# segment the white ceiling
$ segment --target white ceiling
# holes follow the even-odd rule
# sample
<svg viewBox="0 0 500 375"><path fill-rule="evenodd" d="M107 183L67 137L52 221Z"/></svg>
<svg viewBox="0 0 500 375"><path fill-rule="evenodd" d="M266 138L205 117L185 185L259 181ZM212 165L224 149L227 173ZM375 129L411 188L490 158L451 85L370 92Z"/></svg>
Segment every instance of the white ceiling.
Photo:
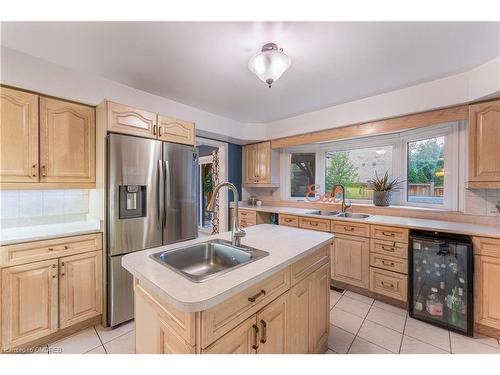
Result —
<svg viewBox="0 0 500 375"><path fill-rule="evenodd" d="M96 74L127 85L242 122L268 122L404 87L468 70L500 55L500 23L456 22L364 22L84 22L2 22L1 27L1 43L5 46L65 66ZM248 70L247 63L263 44L271 41L277 43L292 58L292 67L270 89Z"/></svg>

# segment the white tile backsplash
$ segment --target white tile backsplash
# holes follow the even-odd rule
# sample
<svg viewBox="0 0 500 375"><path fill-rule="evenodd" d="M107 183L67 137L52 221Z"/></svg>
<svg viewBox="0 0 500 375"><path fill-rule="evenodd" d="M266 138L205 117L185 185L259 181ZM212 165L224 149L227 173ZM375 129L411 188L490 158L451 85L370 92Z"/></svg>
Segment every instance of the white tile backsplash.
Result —
<svg viewBox="0 0 500 375"><path fill-rule="evenodd" d="M66 215L84 215L89 214L89 190L85 189L76 189L72 190L6 190L0 192L1 220L10 219L16 219L22 222L22 219L26 219L56 217L63 217Z"/></svg>
<svg viewBox="0 0 500 375"><path fill-rule="evenodd" d="M465 213L472 215L493 216L500 217L500 212L496 206L498 204L500 204L500 189L469 189L465 191Z"/></svg>

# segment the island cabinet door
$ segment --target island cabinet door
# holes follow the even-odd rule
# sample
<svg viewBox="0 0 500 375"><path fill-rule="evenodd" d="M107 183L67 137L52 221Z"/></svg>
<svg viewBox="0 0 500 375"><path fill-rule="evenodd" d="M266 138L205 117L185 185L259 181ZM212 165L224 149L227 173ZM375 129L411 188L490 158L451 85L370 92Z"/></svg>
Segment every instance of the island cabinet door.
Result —
<svg viewBox="0 0 500 375"><path fill-rule="evenodd" d="M329 314L330 278L329 265L325 264L317 270L311 275L310 284L311 293L310 294L310 305L309 336L309 352L314 353L323 353L326 351L329 332Z"/></svg>
<svg viewBox="0 0 500 375"><path fill-rule="evenodd" d="M59 268L60 272L60 327L64 328L98 315L102 313L102 251L95 251L67 257L60 258Z"/></svg>
<svg viewBox="0 0 500 375"><path fill-rule="evenodd" d="M333 245L332 254L332 279L363 288L369 288L369 239L361 237L336 234Z"/></svg>
<svg viewBox="0 0 500 375"><path fill-rule="evenodd" d="M309 353L309 336L310 306L311 296L310 281L311 277L309 276L290 289L289 296L290 304L289 308L288 331L288 353L295 354L302 354Z"/></svg>
<svg viewBox="0 0 500 375"><path fill-rule="evenodd" d="M256 320L256 316L252 315L250 318L241 323L235 328L223 336L214 343L202 351L203 354L255 354L259 344L259 336L260 330Z"/></svg>
<svg viewBox="0 0 500 375"><path fill-rule="evenodd" d="M57 331L58 327L58 267L57 260L50 260L2 269L2 288L1 292L2 308L1 318L2 348L4 350L21 345L48 335Z"/></svg>
<svg viewBox="0 0 500 375"><path fill-rule="evenodd" d="M289 311L289 293L287 292L267 306L257 314L257 323L260 332L257 353L260 354L284 354L288 352L287 343L288 331L287 323Z"/></svg>

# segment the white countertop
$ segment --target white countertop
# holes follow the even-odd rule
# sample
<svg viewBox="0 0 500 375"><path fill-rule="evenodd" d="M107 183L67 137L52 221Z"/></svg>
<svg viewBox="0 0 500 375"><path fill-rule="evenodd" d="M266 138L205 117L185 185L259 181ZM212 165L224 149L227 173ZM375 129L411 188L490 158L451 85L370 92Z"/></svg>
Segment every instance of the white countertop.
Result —
<svg viewBox="0 0 500 375"><path fill-rule="evenodd" d="M29 226L21 227L1 228L0 235L0 244L1 246L19 243L50 239L54 238L78 235L100 232L101 230L99 220L87 220L85 221L80 221Z"/></svg>
<svg viewBox="0 0 500 375"><path fill-rule="evenodd" d="M241 209L251 210L263 212L288 214L295 215L344 221L352 221L372 224L387 225L415 229L426 230L477 236L500 238L500 226L494 226L455 222L451 221L433 220L405 217L378 215L372 215L366 219L351 219L309 214L308 213L318 209L312 208L299 208L280 206L250 206L240 202L239 207Z"/></svg>
<svg viewBox="0 0 500 375"><path fill-rule="evenodd" d="M180 243L137 252L124 256L122 260L123 267L155 291L169 303L182 311L193 312L206 310L233 296L314 251L329 243L334 236L329 233L320 232L267 224L245 228L246 234L241 244L269 252L268 256L211 279L198 283L193 282L151 259L148 255L206 241L216 238L230 240L231 232L197 239Z"/></svg>

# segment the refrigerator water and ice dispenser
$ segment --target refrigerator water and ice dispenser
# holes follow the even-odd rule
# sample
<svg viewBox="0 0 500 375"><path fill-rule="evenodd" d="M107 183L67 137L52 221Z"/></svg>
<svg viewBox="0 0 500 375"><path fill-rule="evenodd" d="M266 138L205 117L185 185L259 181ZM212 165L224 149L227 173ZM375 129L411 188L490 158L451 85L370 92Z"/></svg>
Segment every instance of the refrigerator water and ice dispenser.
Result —
<svg viewBox="0 0 500 375"><path fill-rule="evenodd" d="M119 188L119 219L128 219L133 218L146 217L147 214L146 209L147 206L146 201L146 185L120 185Z"/></svg>

